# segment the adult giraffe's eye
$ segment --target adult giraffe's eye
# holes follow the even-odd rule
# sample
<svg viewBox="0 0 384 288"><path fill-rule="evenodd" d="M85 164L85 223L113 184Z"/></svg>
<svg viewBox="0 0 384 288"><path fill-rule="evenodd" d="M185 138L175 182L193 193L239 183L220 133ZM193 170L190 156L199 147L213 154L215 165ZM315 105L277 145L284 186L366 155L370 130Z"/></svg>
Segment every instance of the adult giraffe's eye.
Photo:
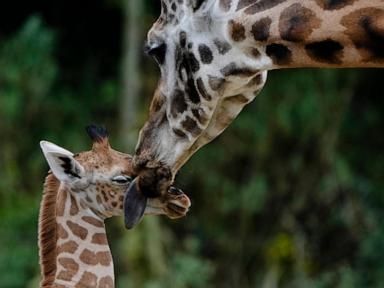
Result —
<svg viewBox="0 0 384 288"><path fill-rule="evenodd" d="M114 177L113 176L112 181L118 184L127 184L131 182L132 180L132 178L128 176L120 175Z"/></svg>
<svg viewBox="0 0 384 288"><path fill-rule="evenodd" d="M164 43L157 46L149 47L150 46L145 46L144 49L145 53L150 56L154 58L159 65L160 65L164 64L165 60L165 56L167 48L167 47L165 43Z"/></svg>

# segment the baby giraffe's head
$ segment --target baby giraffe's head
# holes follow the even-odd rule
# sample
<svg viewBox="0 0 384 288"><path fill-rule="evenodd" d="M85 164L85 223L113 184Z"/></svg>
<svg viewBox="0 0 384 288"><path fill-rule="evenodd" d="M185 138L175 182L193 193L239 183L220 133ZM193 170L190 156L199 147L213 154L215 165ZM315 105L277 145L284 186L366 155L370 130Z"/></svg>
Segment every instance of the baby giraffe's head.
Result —
<svg viewBox="0 0 384 288"><path fill-rule="evenodd" d="M119 152L111 148L108 139L108 134L105 128L92 125L86 128L88 134L93 142L92 150L75 154L50 142L40 141L41 148L54 176L60 181L62 187L68 189L79 205L78 209L87 209L102 219L124 214L126 227L131 228L140 221L144 214L160 215L164 214L171 218L177 218L185 216L190 205L190 200L181 190L171 187L166 195L156 198L148 198L141 194L135 187L136 183L133 179L132 159L130 155Z"/></svg>

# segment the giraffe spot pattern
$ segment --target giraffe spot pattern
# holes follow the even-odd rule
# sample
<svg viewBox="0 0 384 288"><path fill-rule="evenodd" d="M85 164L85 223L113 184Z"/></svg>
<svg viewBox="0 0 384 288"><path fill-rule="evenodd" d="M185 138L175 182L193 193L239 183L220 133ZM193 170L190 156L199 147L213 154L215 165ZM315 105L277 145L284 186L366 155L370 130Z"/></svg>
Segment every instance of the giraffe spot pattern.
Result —
<svg viewBox="0 0 384 288"><path fill-rule="evenodd" d="M249 51L250 56L255 58L259 58L261 55L260 51L259 50L255 48L251 48Z"/></svg>
<svg viewBox="0 0 384 288"><path fill-rule="evenodd" d="M266 54L270 57L275 65L285 65L289 64L292 60L292 53L289 49L289 48L282 44L278 44L274 43L269 45L266 48Z"/></svg>
<svg viewBox="0 0 384 288"><path fill-rule="evenodd" d="M61 224L58 223L57 225L57 229L58 237L62 239L67 239L69 235L68 233Z"/></svg>
<svg viewBox="0 0 384 288"><path fill-rule="evenodd" d="M112 278L113 277L107 276L103 277L99 280L99 287L108 288L114 288L114 282Z"/></svg>
<svg viewBox="0 0 384 288"><path fill-rule="evenodd" d="M230 51L232 47L231 46L228 42L224 41L222 41L216 38L215 40L214 38L214 43L219 53L219 54L224 55L229 51Z"/></svg>
<svg viewBox="0 0 384 288"><path fill-rule="evenodd" d="M179 39L180 47L183 48L186 46L187 36L185 31L181 31L179 35Z"/></svg>
<svg viewBox="0 0 384 288"><path fill-rule="evenodd" d="M313 60L324 63L333 64L340 64L342 63L341 59L342 55L343 47L340 43L330 39L325 40L311 43L306 45L305 48L308 54Z"/></svg>
<svg viewBox="0 0 384 288"><path fill-rule="evenodd" d="M57 277L57 279L63 280L66 281L71 281L73 277L77 272L79 268L79 264L74 261L73 259L69 258L60 258L59 257L58 262L65 270L60 272Z"/></svg>
<svg viewBox="0 0 384 288"><path fill-rule="evenodd" d="M183 92L180 90L175 90L171 98L171 112L172 116L176 118L179 113L183 113L188 107L186 102L184 96Z"/></svg>
<svg viewBox="0 0 384 288"><path fill-rule="evenodd" d="M199 53L201 61L205 64L209 64L212 63L213 59L213 55L211 50L208 46L204 44L200 44L198 48Z"/></svg>
<svg viewBox="0 0 384 288"><path fill-rule="evenodd" d="M321 24L321 19L317 18L315 13L311 10L302 6L301 4L295 3L287 8L283 11L280 17L279 24L279 28L280 34L282 39L293 42L300 42L305 40L315 29L319 28Z"/></svg>
<svg viewBox="0 0 384 288"><path fill-rule="evenodd" d="M199 94L197 90L197 88L193 79L194 78L189 78L187 82L186 93L187 91L188 97L191 101L192 102L196 104L200 102L200 98Z"/></svg>
<svg viewBox="0 0 384 288"><path fill-rule="evenodd" d="M192 109L192 113L197 120L203 125L208 121L208 117L207 116L203 110L204 109L199 108L197 109Z"/></svg>
<svg viewBox="0 0 384 288"><path fill-rule="evenodd" d="M108 197L106 193L106 191L102 190L101 193L105 202L109 201L108 200Z"/></svg>
<svg viewBox="0 0 384 288"><path fill-rule="evenodd" d="M76 273L71 272L67 271L60 271L57 276L57 278L58 280L71 281L73 277Z"/></svg>
<svg viewBox="0 0 384 288"><path fill-rule="evenodd" d="M92 237L91 243L101 245L108 245L108 242L107 237L105 233L95 233Z"/></svg>
<svg viewBox="0 0 384 288"><path fill-rule="evenodd" d="M69 228L73 234L74 235L78 237L83 240L85 240L88 234L88 233L87 229L69 220L67 222L68 229Z"/></svg>
<svg viewBox="0 0 384 288"><path fill-rule="evenodd" d="M219 71L221 72L223 76L228 77L228 76L232 76L249 77L259 72L258 70L254 70L250 68L246 67L238 67L235 62L231 62L231 63L227 65Z"/></svg>
<svg viewBox="0 0 384 288"><path fill-rule="evenodd" d="M97 277L95 274L85 271L87 272L84 272L79 282L79 283L76 284L75 288L93 287L96 287L97 283ZM101 285L100 287L102 287Z"/></svg>
<svg viewBox="0 0 384 288"><path fill-rule="evenodd" d="M205 100L210 101L212 100L212 98L210 94L209 95L204 85L203 81L201 77L200 77L196 80L197 86L197 88L200 94Z"/></svg>
<svg viewBox="0 0 384 288"><path fill-rule="evenodd" d="M65 211L65 207L67 196L68 191L66 190L61 190L58 196L58 203L56 212L57 216L63 216Z"/></svg>
<svg viewBox="0 0 384 288"><path fill-rule="evenodd" d="M72 216L76 215L79 211L79 209L76 201L72 194L70 196L71 202L70 215Z"/></svg>
<svg viewBox="0 0 384 288"><path fill-rule="evenodd" d="M69 253L71 254L75 253L78 247L78 244L74 241L69 241L62 244L57 248L57 254L65 253Z"/></svg>
<svg viewBox="0 0 384 288"><path fill-rule="evenodd" d="M252 25L251 32L253 36L256 41L264 41L268 40L270 33L270 26L272 22L272 21L268 16L257 21Z"/></svg>
<svg viewBox="0 0 384 288"><path fill-rule="evenodd" d="M269 9L273 8L278 5L282 3L286 2L286 0L261 0L259 1L254 1L255 3L244 10L245 13L248 14L255 14Z"/></svg>
<svg viewBox="0 0 384 288"><path fill-rule="evenodd" d="M88 249L84 249L79 258L83 263L94 266L98 264L100 264L103 266L108 266L112 263L112 258L109 251L97 252L93 252Z"/></svg>
<svg viewBox="0 0 384 288"><path fill-rule="evenodd" d="M192 72L196 72L200 69L200 65L198 61L193 53L188 53L187 58L186 56L187 63L186 67L190 67L190 68Z"/></svg>
<svg viewBox="0 0 384 288"><path fill-rule="evenodd" d="M357 0L316 0L317 4L322 8L326 10L335 10L343 8L354 3Z"/></svg>
<svg viewBox="0 0 384 288"><path fill-rule="evenodd" d="M228 25L229 33L234 42L239 42L245 40L246 36L245 35L245 28L242 24L237 22L233 20L229 20Z"/></svg>
<svg viewBox="0 0 384 288"><path fill-rule="evenodd" d="M179 137L184 138L188 136L181 130L176 128L174 128L172 129L172 130L176 136L177 135Z"/></svg>
<svg viewBox="0 0 384 288"><path fill-rule="evenodd" d="M189 132L194 136L196 136L200 134L201 133L201 129L198 126L195 120L193 119L189 116L187 116L181 123L182 127L187 131Z"/></svg>
<svg viewBox="0 0 384 288"><path fill-rule="evenodd" d="M217 91L220 89L221 89L225 82L225 79L209 75L209 79L208 81L210 86L212 90Z"/></svg>
<svg viewBox="0 0 384 288"><path fill-rule="evenodd" d="M111 255L109 251L106 251L102 252L97 252L96 255L99 263L104 266L109 266L111 264L112 260Z"/></svg>
<svg viewBox="0 0 384 288"><path fill-rule="evenodd" d="M262 84L262 76L259 74L255 76L255 77L251 79L247 85L247 87L253 87L258 86Z"/></svg>
<svg viewBox="0 0 384 288"><path fill-rule="evenodd" d="M345 34L349 37L360 53L364 61L368 62L371 61L383 61L384 55L384 11L381 9L371 7L373 8L364 8L353 12L343 17L340 23L347 28Z"/></svg>

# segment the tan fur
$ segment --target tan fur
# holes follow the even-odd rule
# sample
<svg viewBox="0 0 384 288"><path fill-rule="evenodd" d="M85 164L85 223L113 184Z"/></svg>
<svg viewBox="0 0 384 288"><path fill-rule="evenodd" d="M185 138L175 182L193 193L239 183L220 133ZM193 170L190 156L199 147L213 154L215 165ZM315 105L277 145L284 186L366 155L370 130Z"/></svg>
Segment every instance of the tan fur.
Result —
<svg viewBox="0 0 384 288"><path fill-rule="evenodd" d="M56 213L56 203L58 190L60 185L59 180L52 174L50 172L46 178L44 186L43 197L40 208L39 218L38 241L41 271L42 279L39 287L51 287L52 283L53 283L56 271L56 250L57 236Z"/></svg>

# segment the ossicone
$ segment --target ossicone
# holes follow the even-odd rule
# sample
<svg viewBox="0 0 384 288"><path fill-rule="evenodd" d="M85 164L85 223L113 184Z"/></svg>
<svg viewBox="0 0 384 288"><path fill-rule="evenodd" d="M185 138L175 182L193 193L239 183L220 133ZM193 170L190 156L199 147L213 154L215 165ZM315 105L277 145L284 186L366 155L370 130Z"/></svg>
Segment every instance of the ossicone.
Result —
<svg viewBox="0 0 384 288"><path fill-rule="evenodd" d="M100 126L100 125L91 124L91 125L86 126L86 132L93 142L93 149L102 147L109 148L109 144L108 137L109 135L107 130L105 126L104 125Z"/></svg>

